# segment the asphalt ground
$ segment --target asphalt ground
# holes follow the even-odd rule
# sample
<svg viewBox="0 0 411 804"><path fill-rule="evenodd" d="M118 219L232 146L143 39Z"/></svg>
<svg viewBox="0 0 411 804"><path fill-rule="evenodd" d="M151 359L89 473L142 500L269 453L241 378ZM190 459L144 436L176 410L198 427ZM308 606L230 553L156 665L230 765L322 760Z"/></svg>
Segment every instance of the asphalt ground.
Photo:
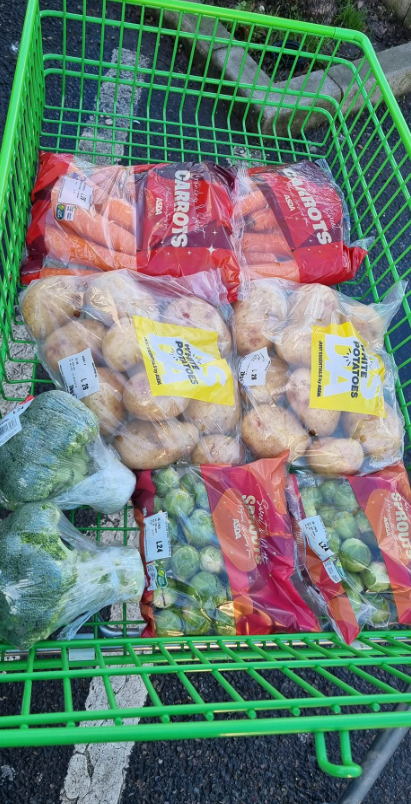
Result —
<svg viewBox="0 0 411 804"><path fill-rule="evenodd" d="M137 744L133 748L121 801L134 804L225 804L287 804L335 802L346 783L322 774L317 767L313 737L302 735L298 737L268 737ZM6 749L0 750L0 804L16 801L31 804L58 804L72 751L70 747L18 750ZM0 131L3 130L16 59L16 44L19 40L24 14L24 2L4 3L0 3ZM408 735L367 798L367 804L389 801L408 802L411 777L409 762L411 739ZM49 683L37 686L33 706L36 711L50 711L61 707L61 686ZM0 701L0 711L4 714L19 711L22 689L16 684L9 684ZM177 682L168 681L163 687L161 679L155 679L154 684L163 703L178 703L184 699ZM374 735L369 732L357 732L352 735L353 759L360 762ZM381 191L379 203L381 209L392 200L393 191L382 176L377 178L375 187ZM88 691L87 683L77 683L73 690L75 708L83 707ZM52 50L53 37L60 37L59 22L48 23L47 36L47 49ZM411 125L411 98L400 99L400 106L407 120ZM85 108L93 109L95 87L91 85L86 88ZM200 692L208 699L212 693L212 683L203 679ZM159 139L159 146L150 155L151 159L164 159L164 145ZM370 169L371 181L382 162L383 155L377 155ZM399 255L407 244L404 234L395 245ZM144 137L136 130L135 143L142 153ZM394 200L388 214L392 217L400 207L400 199ZM338 761L335 743L332 738L330 749L330 757ZM98 55L98 40L90 43L91 51ZM110 50L118 44L113 39L104 58L110 59ZM143 46L149 56L152 42L146 42ZM204 104L204 127L210 110ZM383 263L377 270L376 276L381 276L384 271ZM55 7L56 2L42 3L43 7ZM93 14L93 4L88 3L88 13ZM182 53L180 65L184 71L184 57ZM132 41L123 43L124 47L132 47ZM367 143L366 129L361 141ZM165 65L168 56L164 50Z"/></svg>

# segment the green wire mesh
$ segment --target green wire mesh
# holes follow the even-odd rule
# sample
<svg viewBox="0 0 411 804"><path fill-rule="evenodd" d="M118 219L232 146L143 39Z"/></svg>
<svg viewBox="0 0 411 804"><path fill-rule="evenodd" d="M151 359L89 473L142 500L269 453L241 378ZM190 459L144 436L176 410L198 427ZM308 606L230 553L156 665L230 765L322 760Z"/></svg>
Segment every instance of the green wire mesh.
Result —
<svg viewBox="0 0 411 804"><path fill-rule="evenodd" d="M343 289L365 302L382 299L395 280L409 276L410 176L411 136L368 40L359 33L179 1L153 0L142 5L120 0L104 0L97 6L87 0L55 0L55 9L40 10L38 0L29 0L0 161L0 406L3 414L30 393L45 391L51 383L38 361L17 311L18 275L30 206L30 191L35 177L38 148L81 155L94 162L123 164L203 159L275 163L325 157L346 196L352 224L352 239L372 237L373 245L357 280ZM143 740L314 732L319 765L325 772L344 777L360 775L361 769L351 758L350 730L411 725L410 713L394 709L398 703L411 704L411 632L369 632L348 649L334 634L224 639L149 640L137 638L140 620L136 606L112 610L109 623L105 611L88 624L86 638L67 643L48 641L24 655L3 648L0 657L0 685L19 702L14 713L2 714L0 694L0 747L126 740ZM385 342L399 369L398 393L410 440L410 312L407 296ZM111 519L82 509L71 514L73 523L101 542L135 543L137 535L131 509ZM116 678L138 676L147 693L148 706L123 710L116 700ZM103 686L108 706L102 711L86 711L81 692L92 678ZM339 732L339 763L330 760L327 733ZM44 711L44 685L55 690L56 703L50 711ZM358 61L347 57L346 44L357 46ZM172 690L173 705L167 703L165 689Z"/></svg>

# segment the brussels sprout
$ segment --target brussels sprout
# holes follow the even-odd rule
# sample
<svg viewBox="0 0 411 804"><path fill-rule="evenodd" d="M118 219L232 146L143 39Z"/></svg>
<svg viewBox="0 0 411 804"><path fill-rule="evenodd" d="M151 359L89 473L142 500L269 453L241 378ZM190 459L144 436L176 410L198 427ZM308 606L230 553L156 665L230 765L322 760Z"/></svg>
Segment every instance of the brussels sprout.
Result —
<svg viewBox="0 0 411 804"><path fill-rule="evenodd" d="M198 477L196 475L193 471L188 471L182 476L180 480L180 484L183 489L187 491L195 497L195 488L198 481Z"/></svg>
<svg viewBox="0 0 411 804"><path fill-rule="evenodd" d="M334 500L335 506L348 513L353 513L357 511L359 507L356 497L348 481L344 480L343 482L339 481L339 484L335 494Z"/></svg>
<svg viewBox="0 0 411 804"><path fill-rule="evenodd" d="M335 529L328 526L327 531L328 540L330 548L334 553L338 553L340 549L341 541L337 531L333 530Z"/></svg>
<svg viewBox="0 0 411 804"><path fill-rule="evenodd" d="M213 619L213 627L216 634L227 637L236 635L236 625L234 616L225 612L220 609L216 609Z"/></svg>
<svg viewBox="0 0 411 804"><path fill-rule="evenodd" d="M195 510L191 516L182 520L182 527L186 538L189 543L199 548L203 547L210 542L217 543L213 521L211 514L200 508Z"/></svg>
<svg viewBox="0 0 411 804"><path fill-rule="evenodd" d="M224 558L221 549L213 546L207 546L200 551L200 564L202 570L213 573L219 573L225 570Z"/></svg>
<svg viewBox="0 0 411 804"><path fill-rule="evenodd" d="M203 602L208 602L212 601L216 609L226 601L226 590L218 576L212 573L205 571L201 571L191 579L191 585L196 593L197 592Z"/></svg>
<svg viewBox="0 0 411 804"><path fill-rule="evenodd" d="M358 615L361 610L363 603L361 598L359 594L354 590L348 587L346 590L347 597L349 598L350 602L355 614Z"/></svg>
<svg viewBox="0 0 411 804"><path fill-rule="evenodd" d="M345 540L348 539L357 537L358 533L357 525L353 516L349 513L345 511L341 511L336 513L333 523L333 527L335 528L341 539Z"/></svg>
<svg viewBox="0 0 411 804"><path fill-rule="evenodd" d="M317 511L318 515L320 515L323 522L326 527L333 526L333 521L336 514L335 508L330 505L325 505L318 507Z"/></svg>
<svg viewBox="0 0 411 804"><path fill-rule="evenodd" d="M178 517L187 516L194 510L195 504L193 496L182 488L178 489L170 489L164 499L164 507L170 515Z"/></svg>
<svg viewBox="0 0 411 804"><path fill-rule="evenodd" d="M187 581L198 572L200 565L199 555L196 549L189 545L183 545L173 552L171 563L173 573L176 578L183 581Z"/></svg>
<svg viewBox="0 0 411 804"><path fill-rule="evenodd" d="M362 579L362 575L356 573L352 573L346 570L345 574L345 578L342 582L344 589L348 592L349 589L353 589L356 593L360 594L364 591L364 587Z"/></svg>
<svg viewBox="0 0 411 804"><path fill-rule="evenodd" d="M362 510L355 515L355 521L358 529L361 535L369 531L373 532L371 525L368 519Z"/></svg>
<svg viewBox="0 0 411 804"><path fill-rule="evenodd" d="M176 521L173 517L168 516L168 529L171 545L178 544L183 540L179 537L179 527Z"/></svg>
<svg viewBox="0 0 411 804"><path fill-rule="evenodd" d="M365 587L371 592L382 592L390 590L390 582L387 570L384 563L375 561L370 564L370 566L361 574Z"/></svg>
<svg viewBox="0 0 411 804"><path fill-rule="evenodd" d="M178 471L174 467L170 466L154 473L152 477L157 495L164 496L168 493L170 489L174 489L179 488L180 480Z"/></svg>
<svg viewBox="0 0 411 804"><path fill-rule="evenodd" d="M183 623L179 615L172 609L164 609L154 614L156 632L158 637L169 637L182 636L184 633Z"/></svg>
<svg viewBox="0 0 411 804"><path fill-rule="evenodd" d="M368 547L361 540L354 538L350 538L343 541L343 542L339 555L344 570L351 572L361 572L368 567L371 562L371 553Z"/></svg>
<svg viewBox="0 0 411 804"><path fill-rule="evenodd" d="M375 625L387 625L389 621L390 613L388 602L380 595L376 594L371 595L367 595L367 600L373 608L370 617L371 623Z"/></svg>
<svg viewBox="0 0 411 804"><path fill-rule="evenodd" d="M328 480L323 482L319 490L320 490L323 502L327 504L333 504L334 502L336 492L340 484L340 480Z"/></svg>
<svg viewBox="0 0 411 804"><path fill-rule="evenodd" d="M322 505L322 499L320 490L315 486L311 486L301 489L301 497L305 512L306 516L316 516L317 512L317 507Z"/></svg>
<svg viewBox="0 0 411 804"><path fill-rule="evenodd" d="M159 513L159 512L164 510L163 505L164 507L164 502L162 498L156 494L153 501L154 513L155 514Z"/></svg>
<svg viewBox="0 0 411 804"><path fill-rule="evenodd" d="M153 605L157 608L164 609L173 606L176 601L178 597L178 591L173 583L172 579L168 579L168 585L165 587L160 587L155 590L153 596Z"/></svg>
<svg viewBox="0 0 411 804"><path fill-rule="evenodd" d="M180 610L185 634L190 635L204 635L209 633L212 625L210 618L199 608L189 608Z"/></svg>
<svg viewBox="0 0 411 804"><path fill-rule="evenodd" d="M210 509L208 496L205 484L201 481L198 481L197 485L195 489L195 497L196 505L200 508L209 511Z"/></svg>

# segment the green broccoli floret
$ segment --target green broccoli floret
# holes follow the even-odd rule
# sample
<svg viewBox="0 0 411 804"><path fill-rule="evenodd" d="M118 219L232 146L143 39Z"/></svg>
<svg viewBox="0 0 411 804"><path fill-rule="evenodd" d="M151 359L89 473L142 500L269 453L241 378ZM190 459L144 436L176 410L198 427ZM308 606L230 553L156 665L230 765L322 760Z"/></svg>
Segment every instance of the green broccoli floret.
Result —
<svg viewBox="0 0 411 804"><path fill-rule="evenodd" d="M60 391L50 391L37 396L20 416L22 429L0 448L0 490L4 500L4 504L13 509L22 503L47 499L80 482L88 475L90 460L87 453L87 446L95 441L99 433L99 423L97 417L82 403L68 394Z"/></svg>
<svg viewBox="0 0 411 804"><path fill-rule="evenodd" d="M138 551L132 548L97 546L74 528L54 504L37 502L25 505L0 523L0 638L21 649L27 649L63 625L71 623L83 614L90 615L107 605L141 597L144 586L144 572Z"/></svg>

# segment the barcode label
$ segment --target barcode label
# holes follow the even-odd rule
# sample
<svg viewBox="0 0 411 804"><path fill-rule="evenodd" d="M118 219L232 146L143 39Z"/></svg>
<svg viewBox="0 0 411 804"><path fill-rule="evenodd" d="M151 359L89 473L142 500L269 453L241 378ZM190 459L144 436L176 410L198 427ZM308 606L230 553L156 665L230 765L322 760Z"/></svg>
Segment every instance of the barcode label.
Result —
<svg viewBox="0 0 411 804"><path fill-rule="evenodd" d="M97 370L92 355L90 348L70 356L59 361L59 367L67 392L79 399L86 397L100 390L100 385Z"/></svg>
<svg viewBox="0 0 411 804"><path fill-rule="evenodd" d="M330 579L335 583L341 583L341 576L335 563L334 564L334 559L330 558L325 561L323 565Z"/></svg>
<svg viewBox="0 0 411 804"><path fill-rule="evenodd" d="M68 203L65 207L64 215L64 219L68 221L72 221L74 220L75 206Z"/></svg>
<svg viewBox="0 0 411 804"><path fill-rule="evenodd" d="M144 518L145 531L144 536L144 543L146 563L171 557L171 545L169 535L168 520L168 516L167 512L159 512L157 514Z"/></svg>
<svg viewBox="0 0 411 804"><path fill-rule="evenodd" d="M310 547L323 562L334 555L334 554L329 545L327 532L323 522L320 516L307 517L299 522L302 532Z"/></svg>
<svg viewBox="0 0 411 804"><path fill-rule="evenodd" d="M66 176L63 179L58 201L62 204L66 204L78 206L88 210L90 207L92 201L93 189L84 181Z"/></svg>
<svg viewBox="0 0 411 804"><path fill-rule="evenodd" d="M28 397L25 402L19 404L8 414L0 421L0 446L2 446L22 429L20 418L21 415L33 401L34 397Z"/></svg>
<svg viewBox="0 0 411 804"><path fill-rule="evenodd" d="M239 380L242 385L246 387L265 385L266 379L266 374L271 362L271 361L266 346L265 348L258 350L247 355L241 359L239 370Z"/></svg>
<svg viewBox="0 0 411 804"><path fill-rule="evenodd" d="M2 446L8 441L22 429L20 420L20 416L12 416L12 414L8 414L0 423L0 446Z"/></svg>

